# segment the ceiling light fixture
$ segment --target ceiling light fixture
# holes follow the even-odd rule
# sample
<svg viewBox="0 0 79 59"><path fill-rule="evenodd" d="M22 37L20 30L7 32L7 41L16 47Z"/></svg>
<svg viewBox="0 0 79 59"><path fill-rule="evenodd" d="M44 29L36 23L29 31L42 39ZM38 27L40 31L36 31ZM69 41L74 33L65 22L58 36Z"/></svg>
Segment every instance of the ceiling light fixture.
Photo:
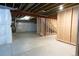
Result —
<svg viewBox="0 0 79 59"><path fill-rule="evenodd" d="M60 12L61 11L64 9L63 5L60 5L59 8Z"/></svg>
<svg viewBox="0 0 79 59"><path fill-rule="evenodd" d="M31 17L29 16L25 16L19 19L23 20L30 20Z"/></svg>

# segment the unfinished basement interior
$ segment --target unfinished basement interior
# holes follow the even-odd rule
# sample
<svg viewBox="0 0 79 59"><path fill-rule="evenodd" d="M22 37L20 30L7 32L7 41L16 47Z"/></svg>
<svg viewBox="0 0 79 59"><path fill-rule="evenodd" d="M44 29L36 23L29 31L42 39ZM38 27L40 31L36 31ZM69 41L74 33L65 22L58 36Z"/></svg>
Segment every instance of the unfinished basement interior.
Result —
<svg viewBox="0 0 79 59"><path fill-rule="evenodd" d="M75 56L79 55L79 37L78 39L79 35L79 4L77 3L0 3L0 56Z"/></svg>

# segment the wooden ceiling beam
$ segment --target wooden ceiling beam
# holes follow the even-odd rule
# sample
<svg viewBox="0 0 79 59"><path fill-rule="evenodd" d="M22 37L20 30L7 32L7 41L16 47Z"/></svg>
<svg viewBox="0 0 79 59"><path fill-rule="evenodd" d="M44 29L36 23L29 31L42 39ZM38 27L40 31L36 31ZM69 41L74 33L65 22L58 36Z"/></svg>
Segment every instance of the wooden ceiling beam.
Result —
<svg viewBox="0 0 79 59"><path fill-rule="evenodd" d="M21 3L21 4L18 9L21 10L25 5L25 3Z"/></svg>
<svg viewBox="0 0 79 59"><path fill-rule="evenodd" d="M55 17L51 17L43 15L41 15L34 13L30 13L18 10L14 11L12 11L12 15L14 16L19 15L24 15L22 16L28 15L29 16L38 17L49 18L57 18Z"/></svg>
<svg viewBox="0 0 79 59"><path fill-rule="evenodd" d="M43 13L47 13L48 11L46 10L53 8L58 5L60 4L50 4L50 5L42 9L46 12ZM42 13L42 10L41 12L39 11L35 13Z"/></svg>
<svg viewBox="0 0 79 59"><path fill-rule="evenodd" d="M16 11L12 11L12 15L14 16L19 15L25 15L37 17L37 16L40 17L42 16L39 15L34 13L30 13L23 11L18 10Z"/></svg>
<svg viewBox="0 0 79 59"><path fill-rule="evenodd" d="M48 3L44 4L43 6L41 6L33 11L34 12L35 12L43 8L49 4Z"/></svg>
<svg viewBox="0 0 79 59"><path fill-rule="evenodd" d="M56 10L55 9L57 9L59 5L61 5L62 3L59 4L54 4L54 5L52 4L51 8L48 9L48 7L44 9L45 10L45 12L41 12L42 13L36 12L43 15L49 15L50 12L51 11L51 13ZM47 9L46 11L45 9ZM52 10L52 11L51 11Z"/></svg>
<svg viewBox="0 0 79 59"><path fill-rule="evenodd" d="M43 9L46 11L56 6L60 5L60 3L54 3L56 4L51 4L51 5Z"/></svg>
<svg viewBox="0 0 79 59"><path fill-rule="evenodd" d="M56 9L58 9L59 5L57 5L52 8L47 10L44 14L45 15L49 15L50 13L54 13L52 12L56 10L57 11ZM62 5L66 5L64 4L59 4Z"/></svg>
<svg viewBox="0 0 79 59"><path fill-rule="evenodd" d="M64 6L64 10L70 7L77 6L79 4L74 3L76 4L65 4ZM56 13L60 11L56 9L55 11L49 13L48 15L51 16L55 14L58 14Z"/></svg>
<svg viewBox="0 0 79 59"><path fill-rule="evenodd" d="M43 8L45 8L51 5L52 4L48 4L47 2L47 5L43 6L39 9L36 11L34 11L39 13L41 11L45 9Z"/></svg>
<svg viewBox="0 0 79 59"><path fill-rule="evenodd" d="M75 4L71 3L73 4L64 4L64 9L77 5L79 4ZM53 9L55 11L52 11L48 12L48 14L49 16L53 14L58 12L59 11L57 7L55 10Z"/></svg>
<svg viewBox="0 0 79 59"><path fill-rule="evenodd" d="M37 5L33 7L29 10L27 11L30 12L34 9L40 5L40 3L37 4Z"/></svg>
<svg viewBox="0 0 79 59"><path fill-rule="evenodd" d="M59 5L63 5L64 4L61 4L57 5L52 8L47 10L48 12L54 9L59 7Z"/></svg>
<svg viewBox="0 0 79 59"><path fill-rule="evenodd" d="M20 4L19 9L21 9L23 5L21 2L21 6Z"/></svg>
<svg viewBox="0 0 79 59"><path fill-rule="evenodd" d="M39 8L46 4L47 3L40 3L38 7L37 7L30 11L33 12Z"/></svg>
<svg viewBox="0 0 79 59"><path fill-rule="evenodd" d="M29 3L25 8L24 10L28 10L30 7L34 5L34 3Z"/></svg>

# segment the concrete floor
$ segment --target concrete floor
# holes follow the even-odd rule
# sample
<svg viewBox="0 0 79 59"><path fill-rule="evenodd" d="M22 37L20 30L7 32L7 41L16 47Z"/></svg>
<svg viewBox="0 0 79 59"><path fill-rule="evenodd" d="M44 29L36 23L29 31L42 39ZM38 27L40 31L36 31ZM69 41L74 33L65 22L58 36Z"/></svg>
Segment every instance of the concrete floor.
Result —
<svg viewBox="0 0 79 59"><path fill-rule="evenodd" d="M0 47L0 55L4 56L5 55L20 56L75 56L75 52L76 48L75 50L76 47L75 46L60 42L56 40L56 35L51 35L43 37L41 37L38 35L34 33L17 33L13 35L13 43L12 44L2 45Z"/></svg>

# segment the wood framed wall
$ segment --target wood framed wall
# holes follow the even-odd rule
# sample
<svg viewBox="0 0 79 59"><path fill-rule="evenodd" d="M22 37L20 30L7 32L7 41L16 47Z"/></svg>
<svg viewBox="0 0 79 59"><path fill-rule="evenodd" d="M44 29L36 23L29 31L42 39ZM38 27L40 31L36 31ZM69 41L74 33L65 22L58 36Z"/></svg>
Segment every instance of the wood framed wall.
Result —
<svg viewBox="0 0 79 59"><path fill-rule="evenodd" d="M55 33L57 33L57 19L49 19L48 23L49 27L53 30L52 31L50 34L52 34L52 32Z"/></svg>
<svg viewBox="0 0 79 59"><path fill-rule="evenodd" d="M45 21L46 23L45 18L42 18L38 17L37 20L37 33L42 36L46 35L45 34L46 28L44 27L46 27L45 23Z"/></svg>
<svg viewBox="0 0 79 59"><path fill-rule="evenodd" d="M38 16L37 21L37 34L40 34L40 27L41 21L40 23L40 18Z"/></svg>
<svg viewBox="0 0 79 59"><path fill-rule="evenodd" d="M41 36L50 35L55 32L53 31L57 29L54 28L57 28L57 20L55 19L43 18L38 17L37 20L37 33L41 35Z"/></svg>
<svg viewBox="0 0 79 59"><path fill-rule="evenodd" d="M40 31L41 29L40 35L43 36L45 35L45 18L41 18L41 25L40 23L41 28Z"/></svg>

